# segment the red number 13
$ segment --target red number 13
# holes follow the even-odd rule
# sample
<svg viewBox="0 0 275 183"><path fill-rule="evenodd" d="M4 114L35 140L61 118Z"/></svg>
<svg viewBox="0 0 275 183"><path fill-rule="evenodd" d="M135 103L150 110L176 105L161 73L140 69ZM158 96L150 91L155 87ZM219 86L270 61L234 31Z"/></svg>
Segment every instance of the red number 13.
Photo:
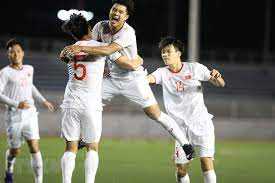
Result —
<svg viewBox="0 0 275 183"><path fill-rule="evenodd" d="M74 78L77 80L82 80L86 77L87 73L86 68L84 64L78 64L74 62L74 70L82 69L82 74L80 76L75 73L74 74Z"/></svg>
<svg viewBox="0 0 275 183"><path fill-rule="evenodd" d="M184 85L182 81L177 81L176 84L176 88L177 92L181 92L184 91Z"/></svg>

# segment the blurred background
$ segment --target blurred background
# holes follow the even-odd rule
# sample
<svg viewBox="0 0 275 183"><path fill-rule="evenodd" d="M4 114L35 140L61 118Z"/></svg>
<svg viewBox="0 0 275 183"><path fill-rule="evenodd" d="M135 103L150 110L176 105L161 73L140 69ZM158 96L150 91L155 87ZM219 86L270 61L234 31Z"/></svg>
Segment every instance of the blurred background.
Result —
<svg viewBox="0 0 275 183"><path fill-rule="evenodd" d="M161 37L172 35L185 42L187 46L194 49L185 52L186 60L192 59L206 65L209 69L216 68L222 73L226 82L226 88L216 88L204 83L205 101L210 113L215 116L214 121L216 128L217 139L275 139L275 26L274 22L275 18L274 3L270 0L255 1L219 0L199 1L193 0L201 4L192 4L188 1L178 0L137 0L135 14L130 18L129 22L136 30L139 54L144 58L144 65L150 73L158 67L163 66L160 56L160 52L157 45ZM61 103L67 78L66 66L57 60L60 50L66 45L73 43L72 39L61 31L61 22L57 18L57 12L61 9L68 10L72 8L88 10L94 12L94 18L91 22L92 25L101 20L107 19L111 4L111 0L67 0L38 2L33 0L10 2L0 8L1 23L0 36L0 64L1 68L9 63L6 56L5 44L8 39L15 37L24 43L25 51L25 63L33 65L35 69L34 82L43 94L58 105ZM103 123L104 123L103 135L113 137L162 137L167 135L160 127L144 115L140 108L122 97L118 97L113 100L112 104L105 107ZM42 135L59 135L60 112L52 114L47 112L43 108L39 108L40 112L40 128ZM160 87L154 85L153 89L159 102L164 110L162 100L162 92ZM1 132L4 136L4 125L1 121ZM3 105L0 114L3 115Z"/></svg>
<svg viewBox="0 0 275 183"><path fill-rule="evenodd" d="M245 182L256 183L262 182L269 183L274 182L275 98L275 3L271 0L251 1L229 0L135 0L136 12L129 20L129 24L135 28L137 37L139 54L144 58L144 66L150 73L163 65L160 56L158 45L160 38L169 35L174 36L183 41L188 48L184 54L186 61L197 61L205 65L210 69L215 68L221 72L226 82L225 88L215 88L207 83L203 83L205 102L210 113L215 116L214 121L217 142L216 146L215 165L219 182L241 183ZM1 26L0 31L0 69L9 63L6 55L5 44L10 38L15 37L23 43L25 50L25 63L33 65L35 69L34 83L45 97L59 106L62 102L65 86L68 78L66 65L57 60L59 53L64 46L75 42L61 31L61 22L57 18L57 12L61 9L82 9L94 12L94 18L91 22L92 25L101 20L107 19L112 0L54 0L40 1L30 0L16 1L5 1L0 7ZM173 151L173 143L166 132L157 124L144 115L142 109L122 97L115 97L111 104L106 106L103 113L103 138L100 150L101 161L97 177L97 182L121 183L126 182L136 183L145 182L156 182L160 183L175 182L174 168L170 158ZM62 139L58 138L60 133L60 109L54 113L49 112L37 104L40 113L39 120L41 139L41 147L44 159L45 175L45 182L61 182L61 176L59 164L63 151L64 143ZM23 154L17 160L15 178L23 183L28 183L32 181L32 172L29 166L29 156L26 149ZM4 153L7 147L3 116L4 112L4 106L0 104L0 164L4 165ZM78 157L76 172L74 174L74 182L84 182L83 164L85 157L82 151ZM190 173L192 182L202 182L199 161L194 161ZM163 111L162 91L160 86L151 86ZM3 178L4 166L0 166L0 183Z"/></svg>

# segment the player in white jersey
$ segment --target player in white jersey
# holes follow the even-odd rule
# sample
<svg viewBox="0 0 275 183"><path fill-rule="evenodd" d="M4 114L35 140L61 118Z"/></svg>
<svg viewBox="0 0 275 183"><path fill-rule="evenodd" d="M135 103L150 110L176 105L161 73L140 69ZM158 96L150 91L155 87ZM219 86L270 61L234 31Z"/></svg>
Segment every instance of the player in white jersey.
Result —
<svg viewBox="0 0 275 183"><path fill-rule="evenodd" d="M102 56L89 56L84 53L80 53L69 59L70 53L63 51L60 56L61 60L66 61L70 60L69 65L70 63L73 72L67 84L62 105L62 135L66 141L66 149L61 161L63 183L71 183L71 179L75 164L75 160L78 148L78 142L81 138L85 143L87 150L85 164L85 182L90 183L94 183L99 160L98 155L98 147L102 130L102 84L105 61L106 57ZM106 45L106 43L99 42L91 39L92 35L89 25L85 18L80 13L79 15L73 14L68 22L65 22L63 26L64 31L73 36L77 41L74 45L93 46L97 46ZM123 56L119 53L111 54L108 59L114 59L118 63L129 66L133 63L143 63L140 58L129 61L127 57ZM133 64L132 67L136 67Z"/></svg>
<svg viewBox="0 0 275 183"><path fill-rule="evenodd" d="M180 142L189 158L190 160L192 158L193 150L186 139L185 136L176 122L166 114L160 111L160 109L157 103L146 78L146 73L143 67L141 66L134 70L132 69L122 68L117 63L109 59L108 64L110 71L111 78L105 79L103 82L103 100L110 100L115 96L122 95L141 106L146 114L152 119L158 122L175 138ZM93 29L93 39L99 40L110 44L106 46L96 47L75 46L75 45L66 47L65 50L75 54L80 52L84 52L90 55L109 55L117 51L131 59L137 56L137 47L135 31L131 26L126 23L126 21L133 12L133 0L115 0L109 14L109 20L100 22L95 25Z"/></svg>
<svg viewBox="0 0 275 183"><path fill-rule="evenodd" d="M14 39L12 39L7 42L7 49L8 59L10 60L10 64L0 70L0 102L5 104L7 109L5 116L5 121L7 129L7 133L9 149L6 152L6 168L5 183L13 183L13 169L16 157L19 155L23 138L27 141L31 155L31 165L34 171L35 179L35 183L42 183L43 175L43 165L42 158L39 147L39 133L37 113L34 103L34 98L45 105L49 110L53 111L54 109L53 105L42 96L33 84L33 67L30 65L23 65L24 52L21 43Z"/></svg>
<svg viewBox="0 0 275 183"><path fill-rule="evenodd" d="M170 37L167 37L162 39L159 45L162 58L166 66L158 69L154 72L147 76L149 83L162 85L163 93L163 97L165 108L169 115L173 117L181 127L182 130L186 135L189 141L193 146L198 148L198 155L200 159L205 183L216 183L216 177L214 169L213 160L215 148L214 147L215 142L214 131L214 127L212 121L212 115L208 113L207 109L204 103L201 81L208 81L218 87L224 87L225 83L220 73L216 70L209 71L207 67L197 62L181 62L181 56L183 53L183 44L174 38ZM187 172L187 165L189 161L180 147L177 141L175 143L175 152L174 156L177 169L177 183L189 183L190 181Z"/></svg>

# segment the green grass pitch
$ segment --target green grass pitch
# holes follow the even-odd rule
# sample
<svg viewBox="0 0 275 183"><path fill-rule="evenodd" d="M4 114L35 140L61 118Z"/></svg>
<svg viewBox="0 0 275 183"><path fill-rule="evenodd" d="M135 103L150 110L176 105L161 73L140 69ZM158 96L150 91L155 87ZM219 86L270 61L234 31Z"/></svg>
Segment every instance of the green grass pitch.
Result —
<svg viewBox="0 0 275 183"><path fill-rule="evenodd" d="M100 164L96 179L96 183L175 183L174 168L172 160L173 142L168 140L112 140L103 138L100 148ZM242 183L246 182L253 183L273 183L275 179L275 142L230 141L218 141L216 147L216 152L215 163L218 182L223 183ZM58 138L42 138L41 143L41 149L44 161L44 183L56 183L61 182L60 159L63 153L64 147L63 140ZM29 157L26 146L24 145L23 152L17 159L15 167L15 183L28 183L33 182L33 176L30 167ZM73 182L84 182L84 151L81 151L78 155L76 162L76 166L73 177ZM200 171L199 159L195 159L192 163L189 173L191 178L191 182L197 183L203 181ZM5 138L1 136L0 147L1 152L0 161L0 182L3 182L4 168L4 153L7 147Z"/></svg>

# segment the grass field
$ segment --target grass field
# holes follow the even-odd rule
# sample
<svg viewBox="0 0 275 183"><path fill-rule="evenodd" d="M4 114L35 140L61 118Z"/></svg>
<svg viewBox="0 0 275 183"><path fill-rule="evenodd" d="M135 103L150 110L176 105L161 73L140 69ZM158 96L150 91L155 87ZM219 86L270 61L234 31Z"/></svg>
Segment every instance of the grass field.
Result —
<svg viewBox="0 0 275 183"><path fill-rule="evenodd" d="M103 139L100 152L100 164L96 180L97 183L175 183L174 169L171 155L173 150L173 142L166 140L119 140ZM218 182L223 183L275 183L275 142L230 141L218 141L216 148L216 152L215 163ZM57 138L43 138L41 141L41 149L44 160L44 183L56 183L61 182L60 159L63 153L64 146L62 140ZM29 157L27 153L26 145L24 145L23 152L17 159L15 170L15 183L28 183L33 182L32 172L30 168ZM73 178L73 182L84 182L84 152L79 152L77 159L76 166ZM196 183L203 182L200 170L199 159L195 159L192 164L190 171L191 182ZM4 166L4 153L7 146L5 138L1 136L0 147L1 152L0 163L0 182L3 182Z"/></svg>

